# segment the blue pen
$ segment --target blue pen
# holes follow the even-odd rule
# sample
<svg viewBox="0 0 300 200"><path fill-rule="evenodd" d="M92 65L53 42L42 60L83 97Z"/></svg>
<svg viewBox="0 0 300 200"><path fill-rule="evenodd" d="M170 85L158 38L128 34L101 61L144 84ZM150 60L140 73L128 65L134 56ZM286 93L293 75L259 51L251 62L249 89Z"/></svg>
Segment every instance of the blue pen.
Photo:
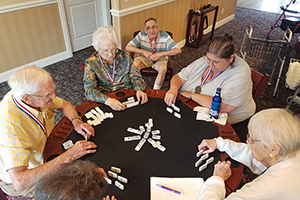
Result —
<svg viewBox="0 0 300 200"><path fill-rule="evenodd" d="M155 185L160 188L161 188L174 193L179 195L183 195L181 192L168 187L158 184Z"/></svg>

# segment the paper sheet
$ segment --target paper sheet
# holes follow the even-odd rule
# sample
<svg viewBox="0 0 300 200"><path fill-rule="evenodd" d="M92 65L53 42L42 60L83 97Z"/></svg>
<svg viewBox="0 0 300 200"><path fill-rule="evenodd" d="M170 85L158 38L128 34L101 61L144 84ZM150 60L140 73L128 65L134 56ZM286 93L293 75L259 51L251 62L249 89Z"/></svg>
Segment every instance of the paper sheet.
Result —
<svg viewBox="0 0 300 200"><path fill-rule="evenodd" d="M151 200L164 200L168 199L177 200L197 200L197 198L204 181L202 178L173 178L155 177L151 177L150 182L151 180ZM184 195L180 195L160 188L155 185L158 184L163 185L181 192Z"/></svg>

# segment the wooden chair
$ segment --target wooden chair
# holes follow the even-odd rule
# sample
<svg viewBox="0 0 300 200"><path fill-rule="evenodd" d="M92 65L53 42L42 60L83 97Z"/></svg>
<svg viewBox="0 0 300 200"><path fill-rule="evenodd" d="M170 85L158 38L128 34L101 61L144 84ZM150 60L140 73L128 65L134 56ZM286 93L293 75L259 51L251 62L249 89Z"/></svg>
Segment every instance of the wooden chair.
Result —
<svg viewBox="0 0 300 200"><path fill-rule="evenodd" d="M251 78L253 83L253 87L252 91L253 99L256 100L256 98L257 98L268 81L270 77L268 74L265 74L265 75L251 68Z"/></svg>
<svg viewBox="0 0 300 200"><path fill-rule="evenodd" d="M167 69L166 76L167 78L169 75L170 80L173 75L174 58L176 56L172 55L174 56L169 56L169 60L167 65ZM145 68L140 70L141 74L144 76L157 76L158 72L154 69L150 67L149 68ZM133 38L137 35L140 31L135 31L133 34ZM173 38L173 36L172 32L168 31L165 31L171 36L169 37ZM134 59L134 55L136 54L131 52L131 56L133 60Z"/></svg>

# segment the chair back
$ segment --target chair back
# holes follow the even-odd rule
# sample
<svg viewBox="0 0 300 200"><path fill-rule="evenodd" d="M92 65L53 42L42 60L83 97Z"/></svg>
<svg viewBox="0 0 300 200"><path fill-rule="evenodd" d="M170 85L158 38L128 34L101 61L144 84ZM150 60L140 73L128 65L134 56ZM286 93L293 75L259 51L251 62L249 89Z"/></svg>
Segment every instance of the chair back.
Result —
<svg viewBox="0 0 300 200"><path fill-rule="evenodd" d="M251 77L253 84L252 93L254 101L258 97L261 92L263 88L269 80L270 76L267 74L265 74L265 75L251 68Z"/></svg>

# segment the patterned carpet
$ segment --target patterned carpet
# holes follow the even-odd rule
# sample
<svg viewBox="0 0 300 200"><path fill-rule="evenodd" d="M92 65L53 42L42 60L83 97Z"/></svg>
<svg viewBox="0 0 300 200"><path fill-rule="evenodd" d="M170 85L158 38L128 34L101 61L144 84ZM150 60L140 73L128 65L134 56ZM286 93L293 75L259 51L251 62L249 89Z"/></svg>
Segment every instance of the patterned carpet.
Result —
<svg viewBox="0 0 300 200"><path fill-rule="evenodd" d="M79 65L81 63L94 52L94 48L90 47L74 53L72 58L45 67L45 69L51 73L56 84L56 95L69 101L76 107L86 101L82 82L83 74ZM234 42L236 50L236 54L240 55L239 51L245 31L248 25L253 26L253 37L265 38L271 27L279 16L277 14L236 7L235 19L224 25L216 29L214 36L224 35L226 33L231 34L234 38ZM258 111L267 108L276 107L285 108L287 104L286 100L288 96L292 95L295 91L285 88L285 79L282 79L279 86L278 97L274 98L272 95L274 88L274 80L273 85L265 87L256 102ZM205 43L198 48L194 48L186 46L182 48L182 54L175 56L174 69L174 74L179 72L182 68L187 66L192 62L198 58L205 55L208 40ZM264 68L256 61L248 61L249 65L259 71L269 73L269 67L264 66ZM279 27L271 33L271 40L277 40L282 39L283 32ZM0 84L1 89L0 94L0 100L10 90L6 82ZM147 87L152 89L154 78L146 77ZM289 108L295 113L300 114L300 105L296 105ZM169 87L169 80L166 80L161 88L166 91ZM288 68L288 62L286 62L284 67L283 78ZM294 35L291 44L292 46L296 41L298 35ZM295 56L295 52L293 50L287 59L289 62L289 58ZM56 122L61 119L62 115L58 113L57 115ZM275 74L277 77L278 69Z"/></svg>

